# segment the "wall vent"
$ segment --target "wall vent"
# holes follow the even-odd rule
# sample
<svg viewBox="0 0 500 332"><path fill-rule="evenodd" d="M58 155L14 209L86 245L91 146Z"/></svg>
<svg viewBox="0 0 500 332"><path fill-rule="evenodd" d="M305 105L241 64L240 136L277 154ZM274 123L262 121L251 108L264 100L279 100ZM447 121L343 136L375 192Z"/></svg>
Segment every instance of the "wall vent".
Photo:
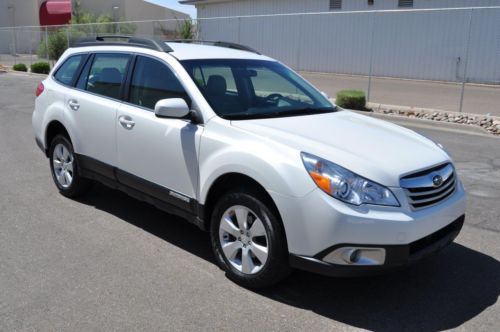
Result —
<svg viewBox="0 0 500 332"><path fill-rule="evenodd" d="M398 7L411 7L409 8L413 7L413 0L398 0Z"/></svg>
<svg viewBox="0 0 500 332"><path fill-rule="evenodd" d="M330 0L329 5L329 9L332 10L338 10L342 9L342 0Z"/></svg>

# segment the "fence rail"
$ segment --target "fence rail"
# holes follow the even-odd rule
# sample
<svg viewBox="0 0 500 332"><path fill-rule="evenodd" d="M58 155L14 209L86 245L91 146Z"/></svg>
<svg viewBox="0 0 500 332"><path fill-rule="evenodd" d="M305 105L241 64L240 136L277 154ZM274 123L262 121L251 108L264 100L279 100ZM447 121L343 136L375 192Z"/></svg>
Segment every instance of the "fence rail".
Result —
<svg viewBox="0 0 500 332"><path fill-rule="evenodd" d="M345 84L342 88L361 88L366 91L369 100L378 102L382 99L380 91L381 77L448 82L451 95L457 95L455 105L436 105L450 109L459 110L472 108L464 103L469 83L500 85L500 7L469 8L312 13L208 18L202 18L191 21L191 38L217 40L244 44L279 60L300 71L340 74L354 77L351 83L344 77ZM20 62L32 63L41 59L53 62L68 47L79 38L111 33L172 39L185 37L184 20L161 20L65 25L61 26L0 28L0 64L10 65ZM415 91L415 85L401 83L401 91L387 91L387 93L418 93L422 99L437 94L424 86Z"/></svg>

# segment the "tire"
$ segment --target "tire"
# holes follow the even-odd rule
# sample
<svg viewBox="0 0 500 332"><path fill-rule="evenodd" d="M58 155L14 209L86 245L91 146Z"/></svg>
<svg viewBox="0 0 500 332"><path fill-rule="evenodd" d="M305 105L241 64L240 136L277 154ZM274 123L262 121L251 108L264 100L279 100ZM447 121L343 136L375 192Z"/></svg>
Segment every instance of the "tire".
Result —
<svg viewBox="0 0 500 332"><path fill-rule="evenodd" d="M260 199L258 194L237 190L223 195L216 204L212 214L210 231L212 247L218 264L226 273L227 277L243 287L255 289L267 287L275 284L287 277L291 271L289 264L288 251L283 227L277 215ZM263 255L267 251L267 256Z"/></svg>
<svg viewBox="0 0 500 332"><path fill-rule="evenodd" d="M50 167L53 180L59 191L63 195L70 198L74 198L80 196L89 190L91 184L91 180L81 177L77 158L75 158L73 147L70 141L64 135L58 135L50 142L49 155Z"/></svg>

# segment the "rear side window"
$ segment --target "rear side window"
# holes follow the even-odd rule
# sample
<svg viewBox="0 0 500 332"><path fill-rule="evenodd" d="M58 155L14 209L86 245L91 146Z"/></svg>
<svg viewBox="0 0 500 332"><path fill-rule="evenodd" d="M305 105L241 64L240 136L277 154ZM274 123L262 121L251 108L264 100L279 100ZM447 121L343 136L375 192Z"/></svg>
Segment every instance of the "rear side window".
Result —
<svg viewBox="0 0 500 332"><path fill-rule="evenodd" d="M80 65L84 58L84 55L76 55L68 58L59 68L55 74L54 77L57 81L65 85L72 85L74 79Z"/></svg>
<svg viewBox="0 0 500 332"><path fill-rule="evenodd" d="M148 57L138 56L132 77L129 96L129 102L136 105L150 109L154 109L156 103L161 99L178 98L184 99L189 106L191 101L180 82L167 65L157 60Z"/></svg>
<svg viewBox="0 0 500 332"><path fill-rule="evenodd" d="M87 77L80 78L86 81L77 84L87 91L104 96L116 99L120 99L120 93L126 70L131 57L132 56L125 54L112 53L108 54L96 54Z"/></svg>

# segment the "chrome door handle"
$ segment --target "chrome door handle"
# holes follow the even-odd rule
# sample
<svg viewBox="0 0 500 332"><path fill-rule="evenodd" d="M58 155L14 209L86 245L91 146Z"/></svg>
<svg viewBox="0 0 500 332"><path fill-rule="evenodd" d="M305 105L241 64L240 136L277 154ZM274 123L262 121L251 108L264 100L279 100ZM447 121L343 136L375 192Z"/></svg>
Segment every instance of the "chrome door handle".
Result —
<svg viewBox="0 0 500 332"><path fill-rule="evenodd" d="M77 111L80 107L80 106L77 100L72 99L71 98L68 102L69 107L74 111Z"/></svg>
<svg viewBox="0 0 500 332"><path fill-rule="evenodd" d="M120 116L119 119L120 124L125 128L125 129L130 130L135 126L135 122L133 121L131 117L127 116Z"/></svg>

